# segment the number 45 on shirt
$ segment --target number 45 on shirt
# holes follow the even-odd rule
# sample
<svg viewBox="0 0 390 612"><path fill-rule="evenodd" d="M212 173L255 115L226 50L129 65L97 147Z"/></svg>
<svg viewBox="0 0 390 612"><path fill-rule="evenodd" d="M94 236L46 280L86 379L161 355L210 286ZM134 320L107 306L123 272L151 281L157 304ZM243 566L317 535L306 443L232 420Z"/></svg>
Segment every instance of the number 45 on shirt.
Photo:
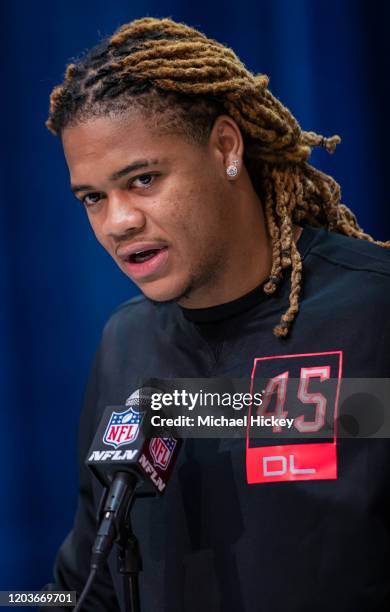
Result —
<svg viewBox="0 0 390 612"><path fill-rule="evenodd" d="M342 351L288 355L255 358L251 378L251 394L262 391L264 403L255 410L249 409L246 450L246 467L248 484L304 480L337 479L336 426L342 369ZM293 425L288 429L285 424L286 419L293 419Z"/></svg>

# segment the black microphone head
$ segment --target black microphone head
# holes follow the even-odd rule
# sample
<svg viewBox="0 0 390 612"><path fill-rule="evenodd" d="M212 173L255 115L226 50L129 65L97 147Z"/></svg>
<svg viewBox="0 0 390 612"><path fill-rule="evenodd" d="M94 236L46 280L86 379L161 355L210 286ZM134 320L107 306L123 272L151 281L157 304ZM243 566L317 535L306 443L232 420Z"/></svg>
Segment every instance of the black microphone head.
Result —
<svg viewBox="0 0 390 612"><path fill-rule="evenodd" d="M109 487L116 473L120 471L128 471L137 477L136 495L163 494L181 446L181 440L165 429L163 434L152 427L150 420L152 413L151 407L153 394L161 395L161 391L154 387L145 386L134 391L127 399L124 407L107 407L104 413L88 454L86 463L104 487Z"/></svg>

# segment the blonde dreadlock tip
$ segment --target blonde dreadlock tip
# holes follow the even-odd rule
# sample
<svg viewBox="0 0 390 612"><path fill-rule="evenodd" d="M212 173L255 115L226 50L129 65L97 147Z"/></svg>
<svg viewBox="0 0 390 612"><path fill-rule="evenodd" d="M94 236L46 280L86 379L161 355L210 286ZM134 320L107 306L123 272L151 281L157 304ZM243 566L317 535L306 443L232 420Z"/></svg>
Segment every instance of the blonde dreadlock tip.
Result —
<svg viewBox="0 0 390 612"><path fill-rule="evenodd" d="M76 65L73 63L67 66L65 74L65 80L70 80L74 74L76 69Z"/></svg>
<svg viewBox="0 0 390 612"><path fill-rule="evenodd" d="M45 123L45 127L54 135L57 136L57 131L53 128L52 123L50 119L47 119Z"/></svg>
<svg viewBox="0 0 390 612"><path fill-rule="evenodd" d="M273 328L273 332L276 337L285 337L287 336L289 331L289 327L285 325L279 324Z"/></svg>
<svg viewBox="0 0 390 612"><path fill-rule="evenodd" d="M338 135L332 135L334 136L328 138L324 138L324 147L328 153L333 154L337 146L341 141L341 137Z"/></svg>
<svg viewBox="0 0 390 612"><path fill-rule="evenodd" d="M268 282L264 285L263 290L264 292L269 295L273 294L276 290L276 284L275 284L271 282Z"/></svg>
<svg viewBox="0 0 390 612"><path fill-rule="evenodd" d="M268 86L269 82L269 78L267 75L263 74L256 74L254 78L256 86L261 89L266 89Z"/></svg>

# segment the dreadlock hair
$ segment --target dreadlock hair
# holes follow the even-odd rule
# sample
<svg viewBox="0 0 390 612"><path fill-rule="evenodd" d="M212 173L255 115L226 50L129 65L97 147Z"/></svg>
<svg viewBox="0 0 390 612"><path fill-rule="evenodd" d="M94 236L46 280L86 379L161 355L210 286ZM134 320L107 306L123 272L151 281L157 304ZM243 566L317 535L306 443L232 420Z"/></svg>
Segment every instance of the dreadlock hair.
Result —
<svg viewBox="0 0 390 612"><path fill-rule="evenodd" d="M165 116L167 129L179 131L184 137L199 143L206 143L218 114L227 113L235 120L241 130L245 145L244 162L264 208L265 220L272 247L272 269L263 290L268 294L274 293L286 270L291 269L291 286L288 308L272 331L279 337L286 336L299 308L298 300L301 288L302 266L301 258L293 238L293 224L308 224L375 243L373 238L362 230L351 210L340 201L341 195L340 187L335 180L307 163L312 147L321 146L331 154L341 139L337 135L327 138L314 132L303 131L292 113L268 90L268 76L249 72L232 50L187 25L167 19L142 18L121 26L112 36L101 43L80 60L67 66L63 83L53 89L50 99L50 110L46 125L51 132L60 136L64 128L86 120L92 116L124 112L131 106L137 107L152 119L161 114ZM390 242L375 242L381 246L390 247Z"/></svg>

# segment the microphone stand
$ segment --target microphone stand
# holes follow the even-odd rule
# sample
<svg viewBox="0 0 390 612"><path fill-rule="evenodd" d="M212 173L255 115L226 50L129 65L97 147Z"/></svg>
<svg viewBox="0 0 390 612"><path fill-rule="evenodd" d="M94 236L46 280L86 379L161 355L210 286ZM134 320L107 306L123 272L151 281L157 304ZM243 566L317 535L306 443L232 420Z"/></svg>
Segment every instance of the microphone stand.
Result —
<svg viewBox="0 0 390 612"><path fill-rule="evenodd" d="M138 582L139 573L143 568L141 553L138 541L132 529L131 522L130 507L122 527L118 543L118 568L123 577L123 588L126 612L141 612L140 603L139 583Z"/></svg>

